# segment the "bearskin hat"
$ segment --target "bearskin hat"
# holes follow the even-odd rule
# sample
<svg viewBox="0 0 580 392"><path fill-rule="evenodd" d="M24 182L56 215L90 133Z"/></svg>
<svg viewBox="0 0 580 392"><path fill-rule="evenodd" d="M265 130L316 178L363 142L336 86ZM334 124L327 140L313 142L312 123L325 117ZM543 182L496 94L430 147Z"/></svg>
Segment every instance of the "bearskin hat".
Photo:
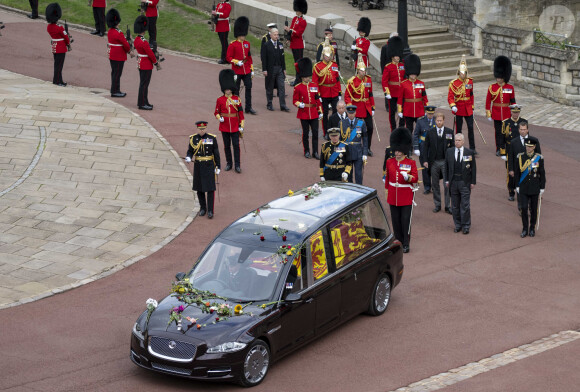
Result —
<svg viewBox="0 0 580 392"><path fill-rule="evenodd" d="M45 16L46 14L46 19L48 23L56 23L62 16L62 10L59 4L57 3L51 3L46 7Z"/></svg>
<svg viewBox="0 0 580 392"><path fill-rule="evenodd" d="M512 66L511 62L509 58L505 56L498 56L494 61L494 77L503 79L505 83L509 83L511 77L512 71Z"/></svg>
<svg viewBox="0 0 580 392"><path fill-rule="evenodd" d="M403 127L399 127L392 132L390 136L390 146L392 151L398 151L407 154L411 151L412 147L412 138L411 133L408 129Z"/></svg>
<svg viewBox="0 0 580 392"><path fill-rule="evenodd" d="M312 62L309 58L305 57L300 59L295 64L296 72L296 76L299 77L311 77L313 74L313 66Z"/></svg>
<svg viewBox="0 0 580 392"><path fill-rule="evenodd" d="M371 20L367 17L361 17L358 23L357 30L357 31L361 32L361 31L365 33L365 37L367 37L370 35L371 27Z"/></svg>
<svg viewBox="0 0 580 392"><path fill-rule="evenodd" d="M391 57L398 56L401 60L403 56L403 54L404 46L402 38L398 36L393 36L395 37L391 37L388 41L387 52L387 59L389 60L393 58Z"/></svg>
<svg viewBox="0 0 580 392"><path fill-rule="evenodd" d="M148 30L148 20L146 16L142 15L141 15L136 18L136 19L134 23L134 32L137 34L141 34Z"/></svg>
<svg viewBox="0 0 580 392"><path fill-rule="evenodd" d="M121 18L119 13L116 9L112 8L107 12L106 17L106 21L107 25L110 29L115 27L121 22Z"/></svg>
<svg viewBox="0 0 580 392"><path fill-rule="evenodd" d="M225 90L231 90L233 93L236 89L236 84L234 78L235 74L233 70L231 69L224 69L220 71L219 75L219 79L220 87L222 92L225 93Z"/></svg>
<svg viewBox="0 0 580 392"><path fill-rule="evenodd" d="M420 57L414 54L411 54L404 58L405 74L405 76L408 77L412 74L419 76L420 75L421 67L421 62Z"/></svg>
<svg viewBox="0 0 580 392"><path fill-rule="evenodd" d="M249 19L245 16L240 16L235 20L234 27L234 37L245 36L247 36L249 29L250 24Z"/></svg>
<svg viewBox="0 0 580 392"><path fill-rule="evenodd" d="M306 0L294 0L293 5L293 10L296 12L301 12L302 14L306 14L308 9L308 4Z"/></svg>

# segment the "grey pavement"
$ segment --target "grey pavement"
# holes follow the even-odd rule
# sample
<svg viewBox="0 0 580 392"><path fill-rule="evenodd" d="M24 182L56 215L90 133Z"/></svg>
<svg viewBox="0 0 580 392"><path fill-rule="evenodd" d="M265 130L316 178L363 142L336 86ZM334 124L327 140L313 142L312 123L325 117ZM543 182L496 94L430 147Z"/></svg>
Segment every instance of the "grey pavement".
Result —
<svg viewBox="0 0 580 392"><path fill-rule="evenodd" d="M86 283L122 268L161 248L183 230L192 220L195 203L191 188L190 173L164 138L139 116L90 89L73 87L59 88L50 83L0 70L0 308L27 302Z"/></svg>

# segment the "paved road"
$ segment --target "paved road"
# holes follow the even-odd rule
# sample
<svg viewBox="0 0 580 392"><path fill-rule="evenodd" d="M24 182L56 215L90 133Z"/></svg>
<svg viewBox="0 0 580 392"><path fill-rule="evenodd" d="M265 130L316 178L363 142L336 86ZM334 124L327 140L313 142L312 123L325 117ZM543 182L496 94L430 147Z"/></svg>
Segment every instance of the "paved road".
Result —
<svg viewBox="0 0 580 392"><path fill-rule="evenodd" d="M472 197L473 228L470 235L454 234L450 216L432 213L432 200L420 194L415 215L411 253L405 257L406 270L403 283L395 290L389 312L380 318L361 316L275 365L265 382L254 390L269 391L321 390L326 389L390 391L565 330L577 330L580 326L578 311L580 292L575 242L579 235L578 183L570 180L567 168L578 165L579 134L535 126L534 133L541 138L547 163L548 181L540 230L535 239L519 239L520 225L514 203L507 202L504 181L505 170L490 145L479 147L478 183ZM175 272L188 269L208 241L236 217L284 193L318 180L316 162L301 157L295 114L266 112L262 79L256 78L255 106L260 115L248 119L246 149L242 157L243 174L223 173L215 220L196 219L177 238L157 252L119 272L65 293L0 311L0 343L2 376L0 388L8 391L123 390L207 390L208 385L143 372L129 362L128 347L131 326L149 297L161 298L166 295ZM220 66L168 54L164 70L153 74L150 99L156 110L142 115L180 155L184 155L195 120L212 118L214 100L220 93L216 85ZM580 381L577 369L578 343L570 343L455 384L450 390L485 390L491 384L495 390L544 391L549 385L545 380L557 373L569 378L553 381L559 390L572 390ZM0 59L1 68L49 81L52 62L46 43L45 24L18 18L4 30L3 43L13 56ZM104 54L104 40L77 32L75 46L65 62L65 80L71 84L100 90L108 88L108 64ZM129 62L121 84L129 97L116 101L133 111L136 107L137 72ZM365 184L380 189L382 160L379 153L367 165ZM386 126L382 126L380 143L373 141L377 153L386 147ZM492 128L478 116L485 138L492 140ZM382 102L378 102L378 124L387 124ZM210 385L214 390L239 390L227 385Z"/></svg>

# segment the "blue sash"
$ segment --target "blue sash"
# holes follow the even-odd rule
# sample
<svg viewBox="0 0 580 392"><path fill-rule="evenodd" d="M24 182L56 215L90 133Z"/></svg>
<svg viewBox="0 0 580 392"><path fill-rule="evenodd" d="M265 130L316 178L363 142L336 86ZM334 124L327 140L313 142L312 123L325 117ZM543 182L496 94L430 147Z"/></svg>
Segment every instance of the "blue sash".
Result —
<svg viewBox="0 0 580 392"><path fill-rule="evenodd" d="M518 185L520 185L528 174L529 174L530 170L534 164L539 162L540 157L539 155L535 155L530 162L530 163L522 173L519 181Z"/></svg>
<svg viewBox="0 0 580 392"><path fill-rule="evenodd" d="M330 156L326 163L326 164L331 165L332 165L339 156L340 153L335 150ZM342 143L340 143L335 147L343 147ZM328 169L327 168L325 165L324 170Z"/></svg>
<svg viewBox="0 0 580 392"><path fill-rule="evenodd" d="M358 120L355 124L353 129L350 130L349 139L345 141L349 142L353 142L357 135L356 129L360 124L362 129L363 120ZM361 133L361 139L362 137L362 131Z"/></svg>

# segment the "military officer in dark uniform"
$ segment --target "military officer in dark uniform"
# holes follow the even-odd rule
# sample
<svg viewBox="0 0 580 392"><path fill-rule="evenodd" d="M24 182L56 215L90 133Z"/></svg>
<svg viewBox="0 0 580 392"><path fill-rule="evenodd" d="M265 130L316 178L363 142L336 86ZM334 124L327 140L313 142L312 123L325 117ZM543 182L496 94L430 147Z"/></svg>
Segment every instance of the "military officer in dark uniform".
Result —
<svg viewBox="0 0 580 392"><path fill-rule="evenodd" d="M541 149L539 141L535 138L529 135L529 124L525 121L520 121L518 128L518 135L511 140L509 150L507 151L508 157L508 175L513 178L514 183L514 187L517 187L517 177L515 177L515 168L517 165L517 157L519 153L525 153L525 142L529 139L536 139L535 152L541 155ZM520 196L517 196L518 208L521 214L523 204Z"/></svg>
<svg viewBox="0 0 580 392"><path fill-rule="evenodd" d="M546 181L543 156L535 151L536 146L538 142L535 138L528 138L525 142L525 146L526 152L518 154L515 169L516 190L519 194L521 199L523 208L521 214L523 226L521 237L523 238L527 236L534 237L537 220L538 210L538 201L544 192ZM528 223L528 207L530 211L530 218Z"/></svg>
<svg viewBox="0 0 580 392"><path fill-rule="evenodd" d="M501 159L505 161L507 182L508 194L508 201L514 201L515 193L514 177L509 175L508 164L508 156L511 146L511 140L519 135L519 124L528 121L520 116L521 108L518 104L510 105L511 114L510 118L502 122L502 130L500 136L500 153Z"/></svg>
<svg viewBox="0 0 580 392"><path fill-rule="evenodd" d="M436 127L434 116L436 108L435 106L426 106L425 111L426 115L418 119L416 123L413 135L413 140L414 154L419 157L421 167L424 167L424 164L427 160L427 152L425 149L425 140L428 130ZM423 194L427 194L431 193L431 178L428 170L423 170L422 174L424 191Z"/></svg>
<svg viewBox="0 0 580 392"><path fill-rule="evenodd" d="M327 132L331 140L326 142L322 146L320 160L320 180L339 181L347 182L352 169L352 165L350 161L349 152L350 146L344 142L340 140L341 133L339 128L330 128Z"/></svg>
<svg viewBox="0 0 580 392"><path fill-rule="evenodd" d="M341 140L349 145L350 149L350 159L354 167L354 173L356 177L355 182L362 185L363 179L363 166L367 163L368 145L367 135L368 131L364 119L356 117L357 105L348 105L346 109L347 111L347 118L340 123L341 136ZM350 177L350 182L353 182L353 176Z"/></svg>
<svg viewBox="0 0 580 392"><path fill-rule="evenodd" d="M214 193L216 189L216 179L220 172L220 161L219 150L216 136L212 134L206 133L207 121L197 121L196 125L198 129L198 133L190 136L187 154L185 161L188 162L194 161L193 182L192 190L197 191L200 207L199 216L203 216L207 213L209 219L213 219L214 207Z"/></svg>

